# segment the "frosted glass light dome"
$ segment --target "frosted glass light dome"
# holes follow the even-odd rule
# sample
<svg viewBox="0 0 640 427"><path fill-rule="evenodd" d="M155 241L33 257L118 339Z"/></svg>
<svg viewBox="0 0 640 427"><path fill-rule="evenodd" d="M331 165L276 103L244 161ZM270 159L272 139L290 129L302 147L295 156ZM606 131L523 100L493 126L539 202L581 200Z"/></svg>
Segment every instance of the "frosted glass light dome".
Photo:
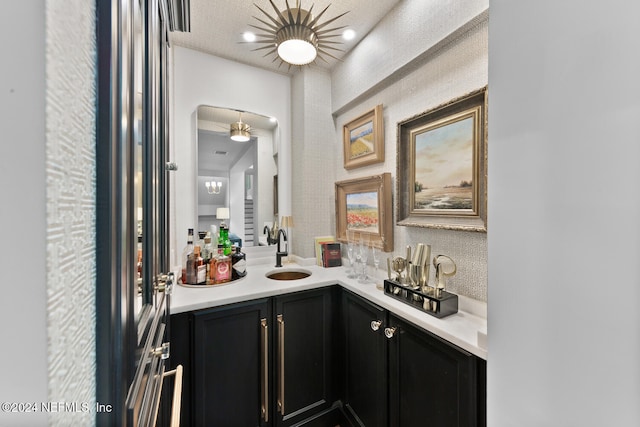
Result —
<svg viewBox="0 0 640 427"><path fill-rule="evenodd" d="M314 61L317 55L317 51L314 45L304 40L296 39L292 39L280 43L277 50L278 54L284 61L293 65L305 65Z"/></svg>

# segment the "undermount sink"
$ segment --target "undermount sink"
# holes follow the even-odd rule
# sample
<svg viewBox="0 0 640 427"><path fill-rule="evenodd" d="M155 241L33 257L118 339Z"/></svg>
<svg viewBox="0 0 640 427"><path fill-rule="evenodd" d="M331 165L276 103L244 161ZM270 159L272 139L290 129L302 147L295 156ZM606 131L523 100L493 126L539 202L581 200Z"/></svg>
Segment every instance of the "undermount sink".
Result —
<svg viewBox="0 0 640 427"><path fill-rule="evenodd" d="M308 277L312 274L310 271L302 269L287 269L285 270L273 270L265 274L266 277L273 280L296 280L303 279Z"/></svg>

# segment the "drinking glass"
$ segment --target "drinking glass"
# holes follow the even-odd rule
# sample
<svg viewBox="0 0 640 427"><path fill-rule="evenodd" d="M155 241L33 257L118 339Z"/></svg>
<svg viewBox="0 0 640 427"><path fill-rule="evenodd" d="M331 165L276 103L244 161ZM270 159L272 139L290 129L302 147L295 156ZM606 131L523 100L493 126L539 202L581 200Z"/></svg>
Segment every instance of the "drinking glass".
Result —
<svg viewBox="0 0 640 427"><path fill-rule="evenodd" d="M356 257L356 249L355 232L352 230L346 230L347 238L347 253L349 261L350 267L347 273L347 278L357 278L357 272L354 264Z"/></svg>
<svg viewBox="0 0 640 427"><path fill-rule="evenodd" d="M359 277L359 283L367 283L368 279L367 270L367 263L369 248L369 244L370 238L369 234L361 233L360 238L359 251L360 261L362 264L362 269L361 273Z"/></svg>
<svg viewBox="0 0 640 427"><path fill-rule="evenodd" d="M378 271L380 260L380 249L374 246L372 246L371 251L373 263L374 265L373 280L376 285L379 289L382 289L382 285L378 283Z"/></svg>

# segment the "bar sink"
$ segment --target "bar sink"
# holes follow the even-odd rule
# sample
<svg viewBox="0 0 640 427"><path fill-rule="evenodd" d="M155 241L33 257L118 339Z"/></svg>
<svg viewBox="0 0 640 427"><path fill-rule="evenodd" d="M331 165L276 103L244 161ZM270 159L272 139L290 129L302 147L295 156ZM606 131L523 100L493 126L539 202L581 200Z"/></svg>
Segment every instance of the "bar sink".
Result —
<svg viewBox="0 0 640 427"><path fill-rule="evenodd" d="M285 270L272 270L265 274L266 277L273 280L296 280L303 279L308 277L312 274L310 271L303 269L287 269Z"/></svg>

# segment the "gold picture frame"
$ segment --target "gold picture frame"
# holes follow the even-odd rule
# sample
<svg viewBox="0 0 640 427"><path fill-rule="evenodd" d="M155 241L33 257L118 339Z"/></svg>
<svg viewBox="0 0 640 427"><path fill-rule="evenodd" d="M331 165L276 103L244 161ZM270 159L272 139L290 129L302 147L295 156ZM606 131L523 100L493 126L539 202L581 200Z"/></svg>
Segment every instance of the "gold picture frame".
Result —
<svg viewBox="0 0 640 427"><path fill-rule="evenodd" d="M397 225L445 229L487 232L487 152L486 148L487 132L487 89L485 87L418 115L398 123L397 204Z"/></svg>
<svg viewBox="0 0 640 427"><path fill-rule="evenodd" d="M366 233L370 235L370 245L377 247L386 252L393 251L394 240L393 233L391 190L391 173L385 173L378 175L337 182L335 184L336 206L336 240L340 242L347 242L347 229L355 230L355 237L358 241L361 234Z"/></svg>
<svg viewBox="0 0 640 427"><path fill-rule="evenodd" d="M373 109L356 118L343 126L344 168L351 169L384 161L384 132L382 103Z"/></svg>

